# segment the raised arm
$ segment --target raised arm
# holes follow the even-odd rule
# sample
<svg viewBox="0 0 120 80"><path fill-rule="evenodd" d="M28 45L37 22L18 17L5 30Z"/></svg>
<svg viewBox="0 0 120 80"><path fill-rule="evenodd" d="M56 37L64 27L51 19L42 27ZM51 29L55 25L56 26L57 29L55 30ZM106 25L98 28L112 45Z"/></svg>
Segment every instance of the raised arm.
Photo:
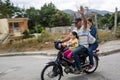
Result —
<svg viewBox="0 0 120 80"><path fill-rule="evenodd" d="M84 10L83 6L80 6L80 10L78 10L82 17L83 23L86 30L87 27L87 20L84 14Z"/></svg>

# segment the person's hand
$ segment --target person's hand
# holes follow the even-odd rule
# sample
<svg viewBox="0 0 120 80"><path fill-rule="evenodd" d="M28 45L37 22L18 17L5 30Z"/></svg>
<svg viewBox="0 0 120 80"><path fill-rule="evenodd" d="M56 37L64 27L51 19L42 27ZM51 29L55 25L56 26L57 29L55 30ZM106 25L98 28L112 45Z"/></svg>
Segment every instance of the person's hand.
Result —
<svg viewBox="0 0 120 80"><path fill-rule="evenodd" d="M84 14L84 10L83 6L80 6L79 14L80 13L82 16Z"/></svg>
<svg viewBox="0 0 120 80"><path fill-rule="evenodd" d="M90 31L90 27L91 27L88 23L87 25L87 30Z"/></svg>
<svg viewBox="0 0 120 80"><path fill-rule="evenodd" d="M66 47L67 44L66 43L62 43L62 46L65 47Z"/></svg>

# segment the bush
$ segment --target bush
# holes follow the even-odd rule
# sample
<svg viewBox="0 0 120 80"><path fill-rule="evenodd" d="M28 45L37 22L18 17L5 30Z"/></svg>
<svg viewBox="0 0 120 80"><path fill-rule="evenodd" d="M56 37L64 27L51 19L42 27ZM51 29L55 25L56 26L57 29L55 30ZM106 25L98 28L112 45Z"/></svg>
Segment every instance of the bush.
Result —
<svg viewBox="0 0 120 80"><path fill-rule="evenodd" d="M44 29L44 27L39 24L35 26L35 32L37 33L41 33Z"/></svg>
<svg viewBox="0 0 120 80"><path fill-rule="evenodd" d="M29 38L30 37L30 33L29 30L26 30L22 33L24 34L23 38Z"/></svg>
<svg viewBox="0 0 120 80"><path fill-rule="evenodd" d="M39 43L40 42L53 41L54 41L54 39L51 34L49 34L46 30L42 30L41 34L38 38Z"/></svg>

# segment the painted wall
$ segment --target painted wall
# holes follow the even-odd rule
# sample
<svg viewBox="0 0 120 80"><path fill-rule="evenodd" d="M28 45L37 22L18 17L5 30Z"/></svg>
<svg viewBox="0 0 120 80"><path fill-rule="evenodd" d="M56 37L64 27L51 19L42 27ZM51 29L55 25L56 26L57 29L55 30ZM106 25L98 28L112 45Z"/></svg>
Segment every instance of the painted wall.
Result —
<svg viewBox="0 0 120 80"><path fill-rule="evenodd" d="M0 19L0 33L4 34L2 33L8 33L9 32L8 25L8 20L6 19Z"/></svg>

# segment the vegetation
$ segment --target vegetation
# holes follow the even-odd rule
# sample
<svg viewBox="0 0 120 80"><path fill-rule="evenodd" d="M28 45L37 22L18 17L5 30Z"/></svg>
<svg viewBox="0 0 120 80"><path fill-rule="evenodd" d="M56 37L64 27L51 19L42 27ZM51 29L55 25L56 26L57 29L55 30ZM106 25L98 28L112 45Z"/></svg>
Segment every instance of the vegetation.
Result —
<svg viewBox="0 0 120 80"><path fill-rule="evenodd" d="M0 18L22 18L20 17L25 18L23 17L27 18L25 17L29 18L29 27L30 31L34 33L35 31L36 33L36 29L35 27L39 25L43 26L44 28L47 27L63 26L66 26L71 25L72 20L73 18L69 15L65 13L64 12L57 9L53 3L45 4L40 8L42 9L36 9L33 7L27 8L29 9L20 8L16 6L14 6L14 4L9 1L11 0L0 0ZM98 16L98 25L99 25L98 27L102 29L104 27L110 27L108 28L112 29L114 25L114 13L110 14L108 14L108 13L102 16L102 15L96 13ZM120 26L120 10L118 13L118 26ZM94 16L92 15L93 20L94 20ZM42 31L37 31L40 32Z"/></svg>
<svg viewBox="0 0 120 80"><path fill-rule="evenodd" d="M114 13L110 14L106 13L108 14L104 14L106 15L100 17L98 20L99 28L103 29L101 28L105 27L109 27L111 30L114 26L114 18L115 14ZM120 11L118 11L117 25L120 26Z"/></svg>
<svg viewBox="0 0 120 80"><path fill-rule="evenodd" d="M100 43L103 42L114 40L116 40L117 39L116 35L111 32L113 31L108 30L110 31L106 30L99 30L98 35L98 40Z"/></svg>
<svg viewBox="0 0 120 80"><path fill-rule="evenodd" d="M50 34L45 31L45 28L48 27L62 26L66 26L71 25L71 23L73 19L73 17L67 14L62 11L58 10L54 5L55 4L49 3L50 4L45 4L40 8L42 9L36 9L33 7L27 8L29 9L20 8L16 6L14 6L14 4L9 1L11 0L0 0L0 18L29 18L28 27L29 25L29 31L27 31L23 32L24 36L25 39L21 40L22 41L17 41L14 43L8 43L2 46L1 49L1 50L10 51L19 51L36 50L40 50L44 48L53 48L53 42L56 40L64 38L68 34ZM98 36L99 42L102 42L112 40L119 38L120 38L120 10L118 13L118 22L117 20L118 27L117 32L116 34L112 34L112 31L108 31L102 30L99 31ZM98 16L98 21L99 29L102 29L104 27L110 27L108 28L112 29L114 25L114 13L110 14L106 14L102 16L102 15L97 14ZM41 37L40 35L37 39L30 38L31 36L32 35L29 35L35 33L41 33ZM92 17L94 21L94 17L92 15Z"/></svg>
<svg viewBox="0 0 120 80"><path fill-rule="evenodd" d="M12 43L8 43L2 46L0 50L2 53L3 51L3 53L8 51L9 52L17 52L21 51L19 52L24 51L36 51L41 50L54 48L54 43L53 45L54 41L59 40L64 38L69 34L48 34L44 29L41 34L42 35L37 38L30 38L24 39L20 41L17 41L11 44ZM109 41L117 39L117 38L114 34L113 35L111 31L99 30L98 35L98 40L100 43L103 42Z"/></svg>
<svg viewBox="0 0 120 80"><path fill-rule="evenodd" d="M41 34L42 35L37 38L29 38L18 41L16 41L13 43L7 43L3 45L0 49L1 53L2 51L3 53L9 51L7 52L12 52L27 51L35 51L39 50L48 49L54 48L54 43L53 45L54 41L59 40L64 38L69 34L48 34L44 29Z"/></svg>
<svg viewBox="0 0 120 80"><path fill-rule="evenodd" d="M64 12L57 9L56 8L54 5L55 4L49 3L50 4L45 4L40 8L42 9L36 9L33 7L31 7L27 9L16 7L15 7L13 3L10 2L10 0L6 0L4 1L0 0L0 18L13 18L11 17L16 18L29 18L28 26L29 26L30 31L33 30L32 32L36 32L36 26L39 26L40 25L45 28L45 27L49 27L62 26L66 26L71 25L72 19L73 18L69 15L65 13ZM41 33L39 32L42 32L38 30L37 32Z"/></svg>

